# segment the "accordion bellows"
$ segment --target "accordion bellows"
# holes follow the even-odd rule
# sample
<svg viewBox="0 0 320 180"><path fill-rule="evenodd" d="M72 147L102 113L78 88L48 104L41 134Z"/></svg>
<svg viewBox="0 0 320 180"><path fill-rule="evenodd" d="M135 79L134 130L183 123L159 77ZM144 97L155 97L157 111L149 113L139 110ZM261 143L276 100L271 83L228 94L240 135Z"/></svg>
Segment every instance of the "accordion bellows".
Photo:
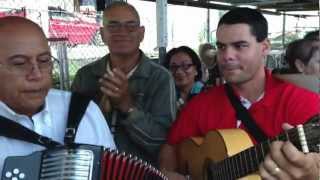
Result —
<svg viewBox="0 0 320 180"><path fill-rule="evenodd" d="M63 146L47 150L35 152L27 156L22 156L8 157L5 162L2 174L1 180L17 180L21 179L26 180L163 180L167 179L161 172L149 164L143 161L138 158L125 153L121 153L115 150L103 149L105 148L99 146L74 144L67 146Z"/></svg>

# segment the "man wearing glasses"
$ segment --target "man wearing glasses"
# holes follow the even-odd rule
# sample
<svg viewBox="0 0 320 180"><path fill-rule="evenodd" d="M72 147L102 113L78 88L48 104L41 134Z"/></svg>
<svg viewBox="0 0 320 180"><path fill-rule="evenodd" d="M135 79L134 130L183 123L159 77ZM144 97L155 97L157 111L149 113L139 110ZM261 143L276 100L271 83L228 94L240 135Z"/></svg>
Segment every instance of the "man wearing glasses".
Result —
<svg viewBox="0 0 320 180"><path fill-rule="evenodd" d="M45 147L35 144L20 140L25 133L19 133L15 126L6 128L5 122L14 122L16 125L25 127L60 144L64 144L64 139L67 121L67 116L69 111L70 93L59 90L51 89L52 81L52 59L47 39L39 26L31 21L20 17L6 17L0 19L0 75L1 79L0 96L0 175L2 170L5 158L9 156L23 156L41 150ZM82 118L75 138L75 142L88 144L99 145L114 149L115 147L110 131L107 125L104 121L103 115L95 103L90 102ZM5 133L9 128L10 136Z"/></svg>
<svg viewBox="0 0 320 180"><path fill-rule="evenodd" d="M143 39L145 29L140 24L140 19L137 11L133 6L125 2L119 2L117 1L108 6L104 11L103 27L101 30L102 39L108 47L110 53L101 59L83 67L77 73L72 86L72 90L92 96L99 104L104 113L113 133L116 144L119 150L128 152L152 163L156 164L159 147L165 141L166 135L173 120L176 112L174 82L169 72L164 68L148 59L139 48L140 44Z"/></svg>

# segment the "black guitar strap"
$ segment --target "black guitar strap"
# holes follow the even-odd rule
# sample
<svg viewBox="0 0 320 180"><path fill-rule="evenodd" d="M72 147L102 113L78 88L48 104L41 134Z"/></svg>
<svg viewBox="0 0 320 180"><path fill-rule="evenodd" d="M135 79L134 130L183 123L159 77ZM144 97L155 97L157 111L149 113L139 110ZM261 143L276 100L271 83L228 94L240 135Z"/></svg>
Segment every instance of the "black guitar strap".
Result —
<svg viewBox="0 0 320 180"><path fill-rule="evenodd" d="M79 93L73 91L70 102L70 107L68 116L68 120L67 127L65 131L65 136L64 140L65 144L70 144L74 142L78 127L83 116L85 112L90 101L90 98Z"/></svg>
<svg viewBox="0 0 320 180"><path fill-rule="evenodd" d="M62 144L55 141L50 138L43 136L23 126L22 125L0 115L0 136L11 138L43 146L49 149L57 146ZM72 93L69 111L68 118L67 127L65 131L65 143L68 144L73 143L74 141L78 126L84 114L90 100L89 98L81 95L77 93Z"/></svg>
<svg viewBox="0 0 320 180"><path fill-rule="evenodd" d="M61 144L47 137L41 135L25 127L20 124L6 118L2 116L0 116L0 136L2 136L19 140L24 141L31 143L36 144L43 146L47 148L52 148L57 146Z"/></svg>
<svg viewBox="0 0 320 180"><path fill-rule="evenodd" d="M228 84L226 82L225 87L225 89L228 97L232 105L236 111L236 115L237 119L241 120L241 121L245 126L251 135L260 143L267 140L267 136L264 133L255 122L251 115L250 115L248 111L242 104L239 99L234 93L232 87Z"/></svg>

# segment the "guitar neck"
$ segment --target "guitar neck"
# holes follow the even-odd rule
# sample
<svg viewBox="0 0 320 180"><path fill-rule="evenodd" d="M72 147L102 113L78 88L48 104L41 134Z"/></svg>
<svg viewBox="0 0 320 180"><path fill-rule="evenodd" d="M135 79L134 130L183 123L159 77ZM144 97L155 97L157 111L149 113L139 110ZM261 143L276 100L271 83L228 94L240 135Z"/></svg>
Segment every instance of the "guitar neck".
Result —
<svg viewBox="0 0 320 180"><path fill-rule="evenodd" d="M274 138L261 143L257 145L247 149L235 155L214 164L210 167L213 178L214 179L224 180L235 179L240 178L249 174L251 174L257 171L260 163L264 160L265 156L268 154L270 145L272 141L278 140L285 141L289 140L292 143L300 150L304 150L304 153L310 145L312 152L316 152L319 150L314 147L315 140L312 140L312 134L309 138L309 131L313 127L303 127L301 133L301 128L297 128L291 129L280 135Z"/></svg>
<svg viewBox="0 0 320 180"><path fill-rule="evenodd" d="M269 152L269 147L270 141L268 141L260 144L251 148L245 150L220 162L215 165L215 171L219 174L223 174L226 178L227 179L236 179L247 175L253 173L257 171L260 163L264 160L265 155Z"/></svg>

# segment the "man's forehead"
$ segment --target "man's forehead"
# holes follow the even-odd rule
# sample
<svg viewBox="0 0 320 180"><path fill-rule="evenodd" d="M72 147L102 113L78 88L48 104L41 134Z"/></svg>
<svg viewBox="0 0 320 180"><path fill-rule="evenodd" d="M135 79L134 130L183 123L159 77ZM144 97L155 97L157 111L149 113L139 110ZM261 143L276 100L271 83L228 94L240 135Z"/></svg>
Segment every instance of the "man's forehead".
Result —
<svg viewBox="0 0 320 180"><path fill-rule="evenodd" d="M0 40L2 44L6 44L10 43L11 44L28 43L33 44L31 43L42 44L47 44L47 40L44 34L40 31L36 29L30 29L26 28L24 29L20 29L16 28L11 30L12 31L6 30L1 30L1 27L0 30Z"/></svg>
<svg viewBox="0 0 320 180"><path fill-rule="evenodd" d="M20 43L11 42L5 43L0 43L0 54L3 55L12 56L16 54L21 54L32 55L41 54L41 53L50 51L50 50L49 46L45 43L39 42L34 42L28 41L30 42L24 41L20 41Z"/></svg>
<svg viewBox="0 0 320 180"><path fill-rule="evenodd" d="M250 27L248 24L240 23L236 24L223 24L218 27L217 31L217 35L223 35L224 33L239 34L251 34Z"/></svg>
<svg viewBox="0 0 320 180"><path fill-rule="evenodd" d="M124 6L122 7L114 7L106 12L104 15L104 19L108 21L113 20L126 20L137 21L139 20L137 16L133 10L128 7Z"/></svg>
<svg viewBox="0 0 320 180"><path fill-rule="evenodd" d="M4 23L2 27L0 24L0 38L4 38L8 36L12 36L10 37L13 38L17 39L21 37L35 36L44 37L46 37L41 29L41 28L33 24L27 23L21 23L17 22L19 23L5 24Z"/></svg>
<svg viewBox="0 0 320 180"><path fill-rule="evenodd" d="M238 37L236 38L231 38L233 39L227 38L217 38L217 43L216 43L217 45L221 44L226 45L234 45L241 44L245 43L250 44L254 41L255 43L255 39L253 38L248 39L250 38Z"/></svg>
<svg viewBox="0 0 320 180"><path fill-rule="evenodd" d="M217 41L221 43L230 43L243 42L248 41L248 42L256 39L254 35L251 33L249 25L245 24L224 24L220 26L219 27L217 31Z"/></svg>
<svg viewBox="0 0 320 180"><path fill-rule="evenodd" d="M19 54L34 55L44 51L49 51L49 47L46 38L38 34L32 34L24 35L20 33L14 34L16 33L12 33L11 36L6 36L0 32L0 54L2 55L11 56L17 54Z"/></svg>

